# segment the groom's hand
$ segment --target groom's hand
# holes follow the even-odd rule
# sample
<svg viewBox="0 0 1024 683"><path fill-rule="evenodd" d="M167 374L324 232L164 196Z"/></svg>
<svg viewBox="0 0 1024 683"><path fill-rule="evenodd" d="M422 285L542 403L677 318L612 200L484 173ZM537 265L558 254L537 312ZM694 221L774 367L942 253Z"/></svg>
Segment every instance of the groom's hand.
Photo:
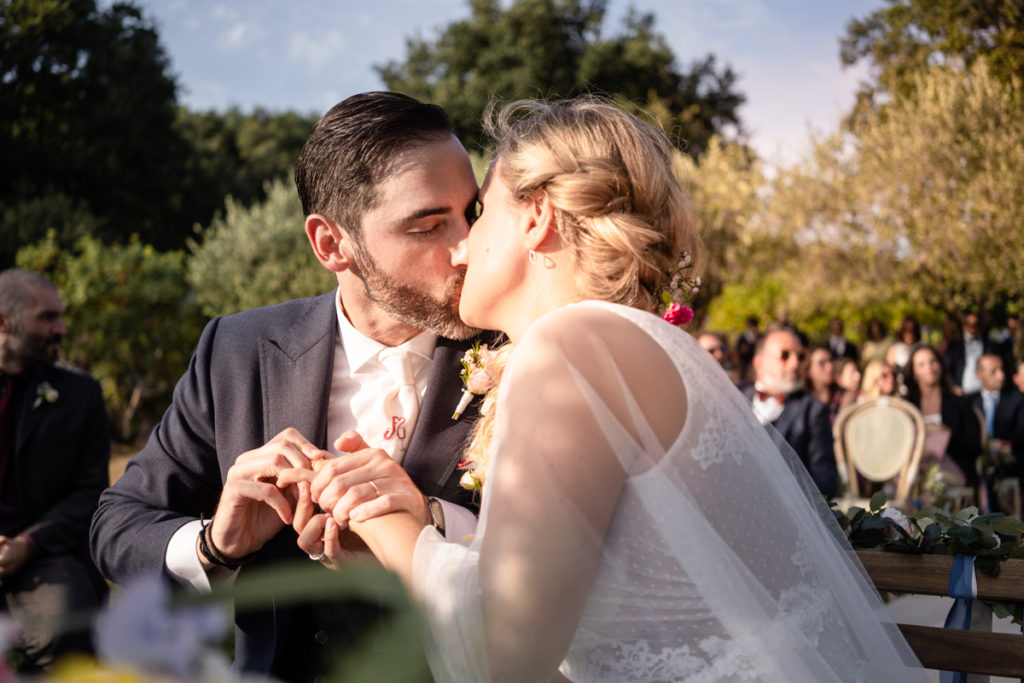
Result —
<svg viewBox="0 0 1024 683"><path fill-rule="evenodd" d="M228 558L240 558L258 550L286 524L291 524L297 492L293 487L279 488L277 481L280 471L291 468L312 471L312 463L328 455L306 439L296 429L288 428L259 448L241 454L228 472L211 531L211 540L218 550Z"/></svg>
<svg viewBox="0 0 1024 683"><path fill-rule="evenodd" d="M313 501L332 516L342 530L347 528L349 521L362 521L394 512L406 511L426 525L429 521L428 502L400 465L381 449L370 448L356 432L345 432L336 442L335 449L348 453L342 457L326 461L311 482L310 491Z"/></svg>

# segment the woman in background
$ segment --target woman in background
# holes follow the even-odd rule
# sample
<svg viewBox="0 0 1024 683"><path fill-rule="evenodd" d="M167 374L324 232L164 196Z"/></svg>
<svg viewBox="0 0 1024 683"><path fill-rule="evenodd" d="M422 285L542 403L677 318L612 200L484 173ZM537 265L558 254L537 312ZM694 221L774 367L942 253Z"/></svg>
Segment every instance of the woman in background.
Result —
<svg viewBox="0 0 1024 683"><path fill-rule="evenodd" d="M907 400L919 408L927 426L949 429L949 440L944 453L931 453L933 457L939 458L940 466L947 467L951 462L959 473L962 483L973 486L977 480L976 464L982 448L981 421L967 399L953 393L940 358L934 348L924 343L919 343L911 347L904 373L907 389Z"/></svg>

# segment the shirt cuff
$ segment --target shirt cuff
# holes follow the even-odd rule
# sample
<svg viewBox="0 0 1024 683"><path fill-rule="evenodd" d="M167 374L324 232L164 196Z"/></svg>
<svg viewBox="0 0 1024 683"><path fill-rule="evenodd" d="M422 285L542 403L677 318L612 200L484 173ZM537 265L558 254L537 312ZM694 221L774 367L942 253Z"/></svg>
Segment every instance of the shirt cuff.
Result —
<svg viewBox="0 0 1024 683"><path fill-rule="evenodd" d="M220 568L213 569L208 573L204 570L196 550L197 541L204 524L202 520L193 520L180 527L171 538L168 544L165 556L165 561L168 571L181 583L203 593L211 593L210 576L233 580L239 571Z"/></svg>
<svg viewBox="0 0 1024 683"><path fill-rule="evenodd" d="M477 517L473 512L455 504L438 498L444 511L445 539L449 541L458 542L462 541L466 536L470 536L476 533Z"/></svg>

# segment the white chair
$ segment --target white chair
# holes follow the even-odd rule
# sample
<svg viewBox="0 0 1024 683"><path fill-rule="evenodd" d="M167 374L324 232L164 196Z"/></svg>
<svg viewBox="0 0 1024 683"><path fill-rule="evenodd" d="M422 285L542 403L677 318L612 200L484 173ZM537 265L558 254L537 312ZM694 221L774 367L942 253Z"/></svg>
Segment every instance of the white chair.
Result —
<svg viewBox="0 0 1024 683"><path fill-rule="evenodd" d="M884 396L846 407L839 413L833 426L837 467L846 484L844 504L866 507L867 499L861 494L858 474L868 481L879 483L895 481L895 494L890 497L889 506L907 508L917 475L925 440L925 427L920 411L910 403L900 398Z"/></svg>

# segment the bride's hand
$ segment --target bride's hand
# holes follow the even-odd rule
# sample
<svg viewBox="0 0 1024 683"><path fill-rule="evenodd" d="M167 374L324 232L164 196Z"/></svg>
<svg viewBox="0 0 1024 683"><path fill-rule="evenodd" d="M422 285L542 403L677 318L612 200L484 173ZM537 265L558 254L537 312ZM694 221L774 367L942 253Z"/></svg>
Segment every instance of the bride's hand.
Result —
<svg viewBox="0 0 1024 683"><path fill-rule="evenodd" d="M360 522L398 512L406 512L423 525L429 524L428 500L412 481L406 471L383 450L369 447L356 432L346 432L335 442L336 449L348 452L342 457L324 460L316 475L310 479L312 499L325 511L330 512L341 529L345 530L351 521ZM309 472L295 475L308 478Z"/></svg>
<svg viewBox="0 0 1024 683"><path fill-rule="evenodd" d="M308 481L301 481L297 483L298 497L293 527L298 534L297 546L313 558L323 555L322 563L329 568L337 570L341 565L372 561L372 557L363 541L353 532L341 529L329 514L318 512L310 496Z"/></svg>

